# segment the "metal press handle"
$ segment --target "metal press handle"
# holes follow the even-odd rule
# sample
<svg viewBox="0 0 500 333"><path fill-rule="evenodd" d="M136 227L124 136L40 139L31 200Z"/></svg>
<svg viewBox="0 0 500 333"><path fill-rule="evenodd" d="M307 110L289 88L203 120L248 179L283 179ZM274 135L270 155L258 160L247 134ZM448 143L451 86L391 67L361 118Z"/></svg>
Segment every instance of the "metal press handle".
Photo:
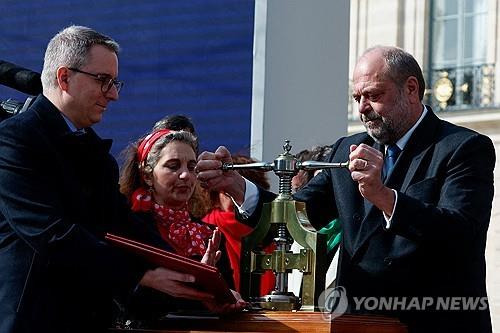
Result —
<svg viewBox="0 0 500 333"><path fill-rule="evenodd" d="M343 162L338 162L334 163L314 161L302 161L304 162L297 161L296 165L296 169L307 170L314 170L336 168L349 168L349 161ZM242 164L236 165L229 163L224 163L221 168L224 171L230 170L253 169L268 171L274 170L274 164L267 162L258 162L256 163Z"/></svg>
<svg viewBox="0 0 500 333"><path fill-rule="evenodd" d="M340 162L333 163L316 161L305 161L301 162L299 161L296 165L298 169L307 170L318 170L322 169L339 168L348 168L349 166L349 161L343 162L338 163Z"/></svg>
<svg viewBox="0 0 500 333"><path fill-rule="evenodd" d="M273 163L265 162L257 162L255 163L243 164L239 164L235 165L231 163L224 163L221 168L224 171L232 170L251 169L256 169L266 171L270 171L274 169L274 165Z"/></svg>

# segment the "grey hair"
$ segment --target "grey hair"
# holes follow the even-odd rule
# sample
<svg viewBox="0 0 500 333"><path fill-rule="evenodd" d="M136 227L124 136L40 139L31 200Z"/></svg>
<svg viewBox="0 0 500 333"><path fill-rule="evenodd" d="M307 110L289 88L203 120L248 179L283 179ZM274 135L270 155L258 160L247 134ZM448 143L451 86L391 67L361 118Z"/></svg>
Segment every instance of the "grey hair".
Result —
<svg viewBox="0 0 500 333"><path fill-rule="evenodd" d="M386 74L390 80L400 87L404 84L411 75L417 79L419 87L419 97L422 102L425 91L425 82L421 68L415 58L409 53L400 48L385 46L376 46L368 49L363 53L362 57L371 52L381 50L383 58L386 64Z"/></svg>
<svg viewBox="0 0 500 333"><path fill-rule="evenodd" d="M57 88L56 70L61 66L80 68L85 65L88 60L88 51L95 45L102 45L118 55L120 47L118 43L109 37L99 33L88 27L72 25L58 32L49 42L45 53L43 71L42 69L41 80L44 91Z"/></svg>
<svg viewBox="0 0 500 333"><path fill-rule="evenodd" d="M157 164L160 158L161 152L166 145L172 142L176 141L184 143L190 146L195 154L196 155L198 143L196 138L191 132L180 130L182 131L176 131L169 133L161 138L154 144L149 153L146 159L143 171L146 174L150 174L153 170Z"/></svg>

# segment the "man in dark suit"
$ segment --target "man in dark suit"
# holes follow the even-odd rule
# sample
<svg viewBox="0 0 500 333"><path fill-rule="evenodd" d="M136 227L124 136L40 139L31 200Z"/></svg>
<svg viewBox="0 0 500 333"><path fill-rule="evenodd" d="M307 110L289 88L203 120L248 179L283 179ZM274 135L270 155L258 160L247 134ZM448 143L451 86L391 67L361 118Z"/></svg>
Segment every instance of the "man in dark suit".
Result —
<svg viewBox="0 0 500 333"><path fill-rule="evenodd" d="M306 202L308 216L317 229L337 217L342 223L343 234L338 273L338 286L343 286L349 296L351 311L381 313L397 316L408 325L411 332L492 332L485 286L485 247L493 194L493 174L495 155L491 140L485 136L439 119L429 107L422 104L425 85L420 67L412 56L400 49L391 47L376 47L366 51L357 62L353 76L353 97L358 102L360 117L368 132L339 139L334 145L329 160L333 162L349 161L349 170L335 169L322 172L293 197L297 200ZM242 179L234 172L221 172L221 162L230 161L230 154L223 146L214 153L203 152L197 165L198 177L206 186L225 191L250 215L249 222L259 215L262 202L271 200L273 196Z"/></svg>
<svg viewBox="0 0 500 333"><path fill-rule="evenodd" d="M122 83L116 79L118 72L118 44L112 39L86 27L70 26L54 36L47 47L42 74L43 93L26 112L3 121L0 125L0 332L93 332L105 330L110 324L111 298L120 296L133 289L138 283L175 296L209 301L214 298L183 283L194 281L194 277L162 268L148 267L140 261L108 246L103 240L106 232L130 233L134 226L128 219L129 208L118 190L118 168L115 160L109 153L111 141L102 139L89 127L100 121L109 102L117 100Z"/></svg>

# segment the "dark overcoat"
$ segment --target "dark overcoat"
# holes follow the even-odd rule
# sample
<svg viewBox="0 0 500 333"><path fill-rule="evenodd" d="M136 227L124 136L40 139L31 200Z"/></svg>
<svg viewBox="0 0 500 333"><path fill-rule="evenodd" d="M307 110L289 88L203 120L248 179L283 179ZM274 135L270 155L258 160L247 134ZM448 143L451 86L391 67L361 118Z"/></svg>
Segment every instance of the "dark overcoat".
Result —
<svg viewBox="0 0 500 333"><path fill-rule="evenodd" d="M118 191L118 169L115 159L108 153L112 141L100 139L90 127L85 135L77 135L71 132L62 115L48 99L41 95L27 111L0 123L0 332L95 332L110 326L111 298L134 288L147 269L138 260L108 246L103 240L104 232L126 233L128 208L125 199Z"/></svg>

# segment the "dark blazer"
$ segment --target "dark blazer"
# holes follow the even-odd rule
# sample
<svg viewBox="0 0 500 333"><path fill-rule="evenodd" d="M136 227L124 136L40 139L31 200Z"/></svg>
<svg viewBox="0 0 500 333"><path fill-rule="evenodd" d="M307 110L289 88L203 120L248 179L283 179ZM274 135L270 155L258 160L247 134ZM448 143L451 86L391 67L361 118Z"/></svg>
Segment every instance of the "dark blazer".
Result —
<svg viewBox="0 0 500 333"><path fill-rule="evenodd" d="M491 141L488 137L439 119L428 107L428 113L416 129L400 156L386 183L388 187L396 190L398 194L397 204L390 229L386 230L382 212L361 196L357 186L346 169L334 169L324 172L313 178L309 184L295 195L295 199L306 202L308 216L315 227L320 228L336 217L342 222L343 235L338 274L338 285L345 287L352 311L362 311L367 309L356 309L353 297L385 296L414 297L440 297L478 297L481 311L431 311L436 308L430 305L426 310L394 311L380 311L386 314L397 316L414 331L431 332L435 330L465 332L491 332L491 324L486 300L485 275L485 247L493 196L493 172L495 161L495 152ZM350 145L364 143L383 151L383 147L376 143L365 132L340 139L334 145L329 161L340 162L348 160ZM264 201L272 199L270 193L260 192ZM253 216L260 214L260 205Z"/></svg>
<svg viewBox="0 0 500 333"><path fill-rule="evenodd" d="M29 110L0 123L0 332L93 332L103 330L110 324L111 296L125 292L136 286L146 269L140 262L109 247L102 241L104 233L108 231L126 234L128 208L125 200L118 191L118 170L116 162L109 152L111 141L100 139L90 127L86 135L78 136L71 133L61 114L48 99L40 95Z"/></svg>
<svg viewBox="0 0 500 333"><path fill-rule="evenodd" d="M199 313L208 312L201 302L177 298L168 295L146 287L138 286L121 305L122 310L118 315L115 321L120 326L126 326L129 328L162 328L161 318L172 312L182 312ZM162 237L157 227L152 214L145 212L136 212L134 221L139 225L134 230L133 239L143 243L148 244L167 251L176 253L175 251ZM222 235L221 243L219 247L221 251L221 257L216 266L219 270L230 288L234 289L233 273L225 247L225 237ZM193 221L206 225L213 229L215 227L193 218ZM200 260L201 258L191 258Z"/></svg>

